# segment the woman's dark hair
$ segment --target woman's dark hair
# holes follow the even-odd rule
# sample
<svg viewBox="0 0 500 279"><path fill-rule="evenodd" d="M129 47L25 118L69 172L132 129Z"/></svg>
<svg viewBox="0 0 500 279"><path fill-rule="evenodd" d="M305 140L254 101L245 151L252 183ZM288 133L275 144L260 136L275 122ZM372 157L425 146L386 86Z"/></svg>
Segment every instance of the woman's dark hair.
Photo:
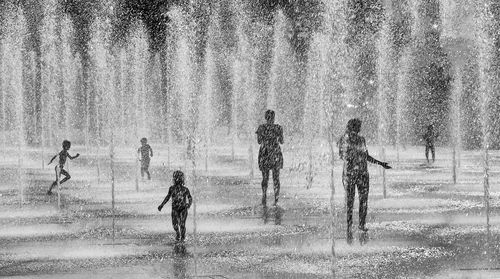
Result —
<svg viewBox="0 0 500 279"><path fill-rule="evenodd" d="M184 173L182 171L178 170L176 171L174 171L173 176L174 185L177 185L184 186Z"/></svg>
<svg viewBox="0 0 500 279"><path fill-rule="evenodd" d="M265 113L265 117L266 121L274 121L275 116L275 112L272 110L267 110Z"/></svg>
<svg viewBox="0 0 500 279"><path fill-rule="evenodd" d="M63 140L62 145L63 149L69 149L71 146L71 142L67 140Z"/></svg>
<svg viewBox="0 0 500 279"><path fill-rule="evenodd" d="M145 138L141 138L140 142L143 143L147 143L147 138L143 137Z"/></svg>
<svg viewBox="0 0 500 279"><path fill-rule="evenodd" d="M347 132L356 132L356 133L360 131L362 122L357 118L352 118L354 119L350 119L347 124Z"/></svg>

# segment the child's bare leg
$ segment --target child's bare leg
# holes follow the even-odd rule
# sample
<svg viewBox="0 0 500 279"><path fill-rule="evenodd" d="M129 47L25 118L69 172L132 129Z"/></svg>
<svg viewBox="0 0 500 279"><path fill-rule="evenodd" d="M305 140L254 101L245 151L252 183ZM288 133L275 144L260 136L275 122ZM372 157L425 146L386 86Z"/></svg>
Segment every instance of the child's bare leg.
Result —
<svg viewBox="0 0 500 279"><path fill-rule="evenodd" d="M185 209L184 210L180 212L180 224L181 240L182 242L185 238L186 229L185 225L187 217L188 211L189 210Z"/></svg>
<svg viewBox="0 0 500 279"><path fill-rule="evenodd" d="M69 173L63 169L61 169L60 172L60 174L64 175L65 177L64 179L60 181L60 184L62 184L70 179L71 177Z"/></svg>
<svg viewBox="0 0 500 279"><path fill-rule="evenodd" d="M57 171L55 172L56 176L56 179L51 185L49 188L48 192L46 193L49 195L53 194L52 193L53 186L54 188L57 184L58 177L57 176Z"/></svg>
<svg viewBox="0 0 500 279"><path fill-rule="evenodd" d="M146 169L146 173L149 181L150 179L151 181L151 176L149 171L150 170Z"/></svg>
<svg viewBox="0 0 500 279"><path fill-rule="evenodd" d="M52 193L53 186L54 188L57 184L57 181L54 181L49 188L49 189L47 193L49 195L53 194Z"/></svg>
<svg viewBox="0 0 500 279"><path fill-rule="evenodd" d="M180 236L179 225L179 212L175 211L177 210L172 209L171 215L172 223L174 229L176 233L176 239L177 241L180 240L181 234Z"/></svg>

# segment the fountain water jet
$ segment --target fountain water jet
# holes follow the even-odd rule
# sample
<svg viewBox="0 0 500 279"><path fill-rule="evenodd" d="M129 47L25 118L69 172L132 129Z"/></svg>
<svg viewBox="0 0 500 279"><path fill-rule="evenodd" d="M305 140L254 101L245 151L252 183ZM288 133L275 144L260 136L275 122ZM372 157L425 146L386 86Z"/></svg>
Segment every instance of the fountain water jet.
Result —
<svg viewBox="0 0 500 279"><path fill-rule="evenodd" d="M58 103L56 98L57 94L57 71L58 67L57 54L57 46L58 44L56 30L56 11L57 5L55 0L44 1L44 14L42 23L41 38L41 112L41 125L42 129L41 134L42 155L45 148L51 149L54 145L53 137L55 130L54 115L56 115L59 108Z"/></svg>
<svg viewBox="0 0 500 279"><path fill-rule="evenodd" d="M483 182L485 211L486 219L487 245L487 251L488 257L491 248L490 239L490 192L489 169L489 150L491 131L491 117L489 108L492 101L492 92L494 84L492 73L493 69L492 65L494 48L495 48L494 41L490 36L491 32L492 24L494 20L491 9L491 5L485 0L484 5L480 5L479 14L476 18L478 22L476 23L478 48L479 75L481 98L481 108L482 140L483 158L484 178Z"/></svg>
<svg viewBox="0 0 500 279"><path fill-rule="evenodd" d="M7 151L7 124L6 101L7 101L6 94L6 90L3 88L7 87L6 82L2 79L4 79L4 74L3 76L2 70L4 67L5 60L4 57L6 57L4 53L5 48L4 44L4 39L0 37L0 83L1 105L1 110L2 132L2 151L4 160L6 159Z"/></svg>
<svg viewBox="0 0 500 279"><path fill-rule="evenodd" d="M205 65L204 86L203 90L204 96L203 106L200 110L205 117L199 119L203 119L203 125L202 123L204 138L204 158L205 172L207 176L207 184L208 182L208 164L210 156L211 133L212 131L212 119L213 115L212 110L212 101L214 90L213 80L215 77L215 63L213 54L212 43L210 40L207 44L205 59Z"/></svg>
<svg viewBox="0 0 500 279"><path fill-rule="evenodd" d="M249 118L251 113L242 106L249 105L244 101L251 99L252 87L252 52L248 37L245 31L245 26L247 25L248 19L241 3L234 3L234 9L236 13L237 20L236 24L237 46L235 57L233 64L233 113L232 122L233 126L232 143L233 146L232 151L232 156L234 161L234 146L237 140L238 114L242 116L247 112L247 118ZM245 121L241 121L242 124Z"/></svg>
<svg viewBox="0 0 500 279"><path fill-rule="evenodd" d="M378 117L378 140L380 148L380 157L382 161L386 161L386 152L385 147L387 144L390 117L388 108L390 96L394 95L395 91L394 85L396 81L395 75L394 71L396 62L394 61L395 55L395 51L393 47L391 47L391 31L392 5L391 1L384 1L386 13L379 36L377 45L378 53L377 71L378 83L378 95L377 99ZM385 169L381 169L382 174L383 196L385 198L387 197L386 180L386 174Z"/></svg>
<svg viewBox="0 0 500 279"><path fill-rule="evenodd" d="M136 23L132 27L133 33L130 42L127 48L129 65L130 77L130 85L133 96L133 115L134 119L132 123L134 130L134 139L133 144L137 143L139 138L144 137L149 134L148 124L145 117L146 113L145 101L146 97L146 72L148 60L148 47L146 34L142 24ZM136 159L135 180L136 191L139 191L139 174L140 170L139 163L139 158Z"/></svg>
<svg viewBox="0 0 500 279"><path fill-rule="evenodd" d="M325 1L325 12L324 31L327 36L326 72L325 87L329 89L323 96L324 110L326 123L330 154L330 180L329 182L331 191L330 200L331 226L331 237L332 241L331 254L331 271L334 279L336 276L337 262L335 250L335 228L337 225L337 217L338 211L335 206L335 188L334 179L335 153L337 136L342 134L345 123L348 116L347 111L348 97L351 93L352 63L348 45L346 44L347 34L347 21L348 1L344 0Z"/></svg>
<svg viewBox="0 0 500 279"><path fill-rule="evenodd" d="M274 33L273 42L274 40L273 58L271 66L270 83L269 90L267 96L267 109L276 110L278 101L278 97L286 84L286 71L292 69L290 61L288 61L293 55L286 35L287 27L287 18L280 9L278 11L275 17Z"/></svg>
<svg viewBox="0 0 500 279"><path fill-rule="evenodd" d="M179 101L180 113L180 119L176 122L177 126L177 130L181 132L182 138L185 144L186 150L184 158L184 169L187 170L187 160L192 159L192 150L195 144L194 135L195 126L193 122L196 116L192 115L195 96L193 85L194 80L193 75L193 47L192 40L194 37L191 23L183 12L178 10L172 10L170 14L174 25L177 44L176 46L174 74L173 92Z"/></svg>
<svg viewBox="0 0 500 279"><path fill-rule="evenodd" d="M23 159L25 155L25 137L24 112L24 103L23 99L24 91L23 75L24 45L24 40L27 35L26 23L21 9L10 6L6 17L10 19L4 27L4 31L1 41L3 54L2 67L0 71L2 82L3 100L5 104L10 103L11 110L3 116L6 117L8 113L15 116L11 118L11 124L10 129L15 136L15 140L17 147L17 184L20 207L25 202L24 187L24 178Z"/></svg>
<svg viewBox="0 0 500 279"><path fill-rule="evenodd" d="M326 93L325 83L327 71L328 34L319 33L314 36L311 45L308 57L309 62L307 69L306 90L303 125L304 129L303 133L308 146L308 169L306 175L306 188L309 189L312 187L314 176L314 157L313 159L314 146L319 143L315 140L321 137L324 125L323 123L324 119L323 114L325 110L323 100ZM318 111L321 112L318 117Z"/></svg>
<svg viewBox="0 0 500 279"><path fill-rule="evenodd" d="M257 85L257 62L253 55L250 62L250 75L249 80L247 84L248 87L246 91L248 95L246 99L248 103L247 104L247 129L249 144L248 152L249 156L249 167L250 171L249 175L250 179L254 179L254 152L253 148L254 144L255 126L257 125L254 109L256 106L256 100L257 90L254 89Z"/></svg>
<svg viewBox="0 0 500 279"><path fill-rule="evenodd" d="M452 115L452 125L451 129L452 133L452 142L453 146L452 159L452 179L454 184L458 183L457 182L457 169L460 155L461 141L461 113L460 111L463 87L462 84L462 71L460 66L457 66L455 70L455 75L453 84L452 89L451 111Z"/></svg>
<svg viewBox="0 0 500 279"><path fill-rule="evenodd" d="M62 99L61 101L64 107L61 118L63 118L64 126L63 128L64 132L63 137L67 139L71 138L70 131L72 121L72 111L74 111L75 107L74 99L77 88L77 77L80 71L81 62L78 54L77 56L73 55L70 45L73 34L72 24L70 20L66 15L58 23L60 26L60 41L58 45L60 59L58 68L60 77L62 80L61 85L62 95Z"/></svg>

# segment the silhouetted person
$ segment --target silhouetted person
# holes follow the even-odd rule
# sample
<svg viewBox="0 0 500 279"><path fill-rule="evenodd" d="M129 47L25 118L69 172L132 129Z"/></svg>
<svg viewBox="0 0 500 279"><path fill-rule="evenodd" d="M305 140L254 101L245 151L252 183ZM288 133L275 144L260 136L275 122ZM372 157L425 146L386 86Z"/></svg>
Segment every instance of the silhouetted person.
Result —
<svg viewBox="0 0 500 279"><path fill-rule="evenodd" d="M352 241L352 217L355 194L355 189L358 188L359 202L359 230L366 232L366 218L368 206L369 178L367 162L377 164L387 169L392 168L385 162L379 161L370 156L367 149L364 137L359 135L362 122L358 119L352 119L348 121L346 133L341 138L339 142L339 153L341 158L344 162L343 177L343 183L346 191L347 221L347 239L350 244Z"/></svg>
<svg viewBox="0 0 500 279"><path fill-rule="evenodd" d="M175 171L173 174L173 181L174 185L170 187L167 195L161 204L158 206L158 210L161 211L163 207L168 201L171 197L172 201L172 210L171 214L172 222L173 227L176 233L176 240L184 241L186 229L185 225L187 217L188 211L192 203L192 197L188 188L184 186L184 175L182 171Z"/></svg>
<svg viewBox="0 0 500 279"><path fill-rule="evenodd" d="M265 113L266 124L260 125L256 133L257 135L258 144L260 144L258 159L259 168L262 173L262 182L261 184L263 193L262 200L262 204L265 205L267 200L267 190L269 178L269 173L272 169L275 199L274 203L276 206L279 198L280 186L279 173L283 166L283 156L280 148L280 144L283 144L283 131L281 126L274 123L275 116L274 111L268 109Z"/></svg>
<svg viewBox="0 0 500 279"><path fill-rule="evenodd" d="M63 150L58 153L59 154L54 155L50 161L49 161L48 165L50 165L57 156L59 156L59 161L58 165L55 166L56 175L56 179L51 185L47 193L47 194L51 196L53 187L57 185L57 182L59 178L58 176L57 169L59 166L59 175L63 174L66 177L60 181L59 184L62 184L67 181L71 178L70 174L64 169L64 167L67 158L72 159L78 158L80 154L78 153L74 157L69 154L68 152L71 146L71 142L67 140L62 141L62 146Z"/></svg>
<svg viewBox="0 0 500 279"><path fill-rule="evenodd" d="M141 147L139 147L137 152L140 156L141 168L141 177L144 178L144 173L146 173L149 181L151 178L151 176L149 171L150 157L153 157L153 151L151 147L147 142L147 138L143 138L139 141L141 142Z"/></svg>
<svg viewBox="0 0 500 279"><path fill-rule="evenodd" d="M438 134L434 132L433 125L429 125L426 132L423 136L423 138L425 142L425 154L427 162L427 163L431 163L429 161L429 151L431 151L432 155L432 161L434 164L435 160L435 141L438 136Z"/></svg>

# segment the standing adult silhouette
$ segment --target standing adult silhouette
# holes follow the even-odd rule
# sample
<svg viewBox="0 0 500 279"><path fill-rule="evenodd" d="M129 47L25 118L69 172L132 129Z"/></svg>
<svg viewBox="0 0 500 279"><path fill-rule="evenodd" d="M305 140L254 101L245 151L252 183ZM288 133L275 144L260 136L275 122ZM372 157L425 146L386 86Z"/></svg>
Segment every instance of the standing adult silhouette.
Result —
<svg viewBox="0 0 500 279"><path fill-rule="evenodd" d="M274 191L275 196L274 199L274 204L277 205L279 197L280 185L279 173L283 166L283 156L281 151L280 144L283 144L283 130L281 126L277 124L274 124L275 114L273 110L267 110L265 113L266 124L261 124L256 132L257 136L257 140L260 145L258 160L259 168L262 173L262 183L261 183L263 195L262 196L262 204L266 206L267 198L267 190L270 170L271 172L272 170Z"/></svg>

